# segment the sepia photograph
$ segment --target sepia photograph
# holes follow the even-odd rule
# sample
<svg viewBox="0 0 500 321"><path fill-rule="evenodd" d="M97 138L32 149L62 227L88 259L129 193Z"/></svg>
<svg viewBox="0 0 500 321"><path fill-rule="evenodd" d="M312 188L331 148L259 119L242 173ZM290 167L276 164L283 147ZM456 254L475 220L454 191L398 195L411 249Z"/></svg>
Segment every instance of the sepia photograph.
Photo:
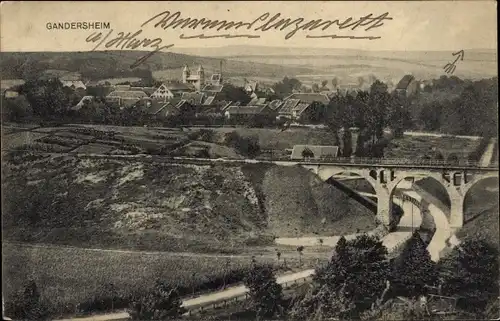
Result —
<svg viewBox="0 0 500 321"><path fill-rule="evenodd" d="M258 320L318 321L323 320L491 320L500 318L497 2L479 1L53 1L24 2L4 1L0 3L2 320L106 321L119 320Z"/></svg>

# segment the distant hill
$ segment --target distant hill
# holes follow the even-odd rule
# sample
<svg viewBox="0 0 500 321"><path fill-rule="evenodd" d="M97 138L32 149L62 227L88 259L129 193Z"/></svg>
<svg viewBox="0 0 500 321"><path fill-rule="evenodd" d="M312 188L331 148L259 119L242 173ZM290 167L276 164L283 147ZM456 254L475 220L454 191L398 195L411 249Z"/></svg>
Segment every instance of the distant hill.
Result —
<svg viewBox="0 0 500 321"><path fill-rule="evenodd" d="M307 84L317 83L337 77L341 83L356 83L359 77L368 77L372 74L385 81L397 82L406 74L410 73L419 79L427 79L438 78L445 74L443 67L454 60L453 52L460 50L448 51L380 51L328 48L312 48L256 46L231 46L212 48L174 48L175 52L194 55L201 53L205 56L222 58L241 61L263 63L294 67L303 67L316 70L314 73L301 73L296 75L298 79ZM464 49L465 55L463 60L458 63L454 74L460 78L479 79L497 76L497 51L493 49Z"/></svg>
<svg viewBox="0 0 500 321"><path fill-rule="evenodd" d="M423 50L419 51L396 51L382 50L378 51L351 49L333 48L287 47L258 46L250 45L234 45L232 46L196 48L172 48L173 52L192 55L202 55L208 57L226 57L249 56L338 56L359 56L370 57L410 59L424 58L428 60L434 60L438 58L448 59L451 51L427 51ZM493 49L464 49L467 58L476 59L478 58L495 61L497 60L496 55L497 51Z"/></svg>
<svg viewBox="0 0 500 321"><path fill-rule="evenodd" d="M156 72L173 70L178 71L185 65L194 67L201 63L207 72L219 70L221 59L209 58L169 52L156 53L140 66L132 70L129 66L146 53L141 51L100 51L98 52L30 52L2 53L2 59L0 63L0 70L3 79L22 78L24 74L36 71L44 71L48 69L80 73L85 79L102 79L116 77L144 77L149 71ZM228 76L250 76L277 77L292 76L297 73L308 73L314 70L304 67L293 67L223 59L223 72Z"/></svg>

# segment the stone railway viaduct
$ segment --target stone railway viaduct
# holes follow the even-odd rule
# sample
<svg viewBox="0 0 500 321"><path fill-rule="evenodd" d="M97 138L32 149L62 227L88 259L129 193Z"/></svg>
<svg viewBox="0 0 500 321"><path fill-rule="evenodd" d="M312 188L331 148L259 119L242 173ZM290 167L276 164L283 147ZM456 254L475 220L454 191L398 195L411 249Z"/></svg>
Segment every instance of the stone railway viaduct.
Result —
<svg viewBox="0 0 500 321"><path fill-rule="evenodd" d="M377 196L377 217L378 221L388 227L393 224L392 209L393 204L392 197L397 185L405 179L430 177L440 183L446 190L451 203L449 224L452 229L462 228L464 221L464 201L468 191L477 183L488 178L498 178L498 168L492 167L482 167L471 165L423 164L364 164L360 163L352 164L317 162L299 162L301 166L315 173L324 181L349 174L363 178L371 184Z"/></svg>
<svg viewBox="0 0 500 321"><path fill-rule="evenodd" d="M211 165L219 163L224 164L273 164L281 166L301 166L311 171L324 181L341 177L345 177L349 174L363 178L371 184L377 197L377 220L382 224L390 228L394 222L392 211L392 198L398 183L405 179L431 177L442 185L447 192L451 205L449 223L450 228L455 229L461 228L464 223L464 201L468 191L477 183L488 178L498 178L498 163L485 167L473 162L466 162L447 163L446 161L422 160L416 161L405 159L344 158L335 158L320 160L290 160L289 158L273 159L221 159L172 157L145 155L116 155L78 154L75 156L84 158L135 159L145 161L185 164Z"/></svg>

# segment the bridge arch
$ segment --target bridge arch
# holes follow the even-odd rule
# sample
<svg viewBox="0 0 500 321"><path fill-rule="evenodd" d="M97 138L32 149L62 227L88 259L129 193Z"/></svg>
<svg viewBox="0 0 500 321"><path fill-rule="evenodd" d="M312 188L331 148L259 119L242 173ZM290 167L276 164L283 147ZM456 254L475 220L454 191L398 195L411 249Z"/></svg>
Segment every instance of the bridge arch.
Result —
<svg viewBox="0 0 500 321"><path fill-rule="evenodd" d="M461 207L463 215L463 225L475 219L481 215L487 210L494 206L498 206L498 195L499 177L495 172L487 175L483 175L477 178L468 184L464 190L464 193Z"/></svg>
<svg viewBox="0 0 500 321"><path fill-rule="evenodd" d="M370 175L365 175L368 173L347 169L343 170L340 170L333 173L330 178L340 181L346 185L354 190L359 192L372 194L376 194L377 188L377 181Z"/></svg>
<svg viewBox="0 0 500 321"><path fill-rule="evenodd" d="M404 215L399 220L399 225L403 227L411 227L413 230L419 228L421 224L428 225L424 220L430 219L429 215L425 216L423 212L429 210L429 203L438 208L428 213L432 216L433 226L439 231L448 231L450 227L449 222L450 218L451 198L445 182L440 174L431 172L425 173L405 173L392 182L390 198L390 202L398 203L395 199L396 195L398 199L404 211ZM420 204L416 204L409 206L405 206L404 202L401 204L402 195L406 193L410 194L413 198L420 199ZM426 201L423 200L422 195L425 195ZM425 208L421 208L422 204L425 204ZM392 219L398 219L397 217Z"/></svg>

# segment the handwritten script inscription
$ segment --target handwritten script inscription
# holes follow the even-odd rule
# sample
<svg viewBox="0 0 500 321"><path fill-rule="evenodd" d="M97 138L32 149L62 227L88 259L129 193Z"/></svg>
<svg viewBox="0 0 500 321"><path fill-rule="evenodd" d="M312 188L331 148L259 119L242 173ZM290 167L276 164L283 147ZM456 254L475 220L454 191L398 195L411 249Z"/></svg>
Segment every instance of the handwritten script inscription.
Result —
<svg viewBox="0 0 500 321"><path fill-rule="evenodd" d="M296 18L284 17L279 13L273 15L268 12L247 20L233 21L206 18L194 18L182 15L180 11L175 12L163 11L153 16L142 23L139 30L132 32L121 32L115 33L114 29L106 33L100 32L94 32L85 39L89 43L96 44L92 51L102 48L118 50L153 50L137 60L130 67L135 68L157 52L173 47L173 44L165 45L163 39L159 37L151 39L141 36L143 29L148 27L165 31L170 30L179 30L183 32L178 36L180 40L195 39L234 38L260 38L262 33L271 32L284 32L284 40L289 40L302 32L306 32L305 38L312 39L322 39L378 40L382 36L344 35L338 35L334 33L323 34L332 29L363 32L367 32L382 27L385 21L392 20L388 12L377 15L371 13L357 18L352 17L331 20L315 19L309 20L302 17ZM195 31L192 35L188 34L189 31ZM308 34L313 31L317 34Z"/></svg>
<svg viewBox="0 0 500 321"><path fill-rule="evenodd" d="M169 11L164 11L145 21L140 27L153 24L153 28L160 28L164 30L170 29L195 30L232 31L241 29L250 32L254 32L261 33L275 30L282 31L286 31L285 40L293 38L300 31L313 31L318 29L325 31L333 27L340 29L360 30L368 31L383 26L385 20L392 20L388 12L375 16L371 13L365 16L358 18L349 17L345 19L325 20L321 19L307 20L303 17L292 19L288 17L283 17L278 13L272 16L267 12L254 19L250 19L247 21L232 21L202 18L183 17L180 11L173 13Z"/></svg>
<svg viewBox="0 0 500 321"><path fill-rule="evenodd" d="M464 51L462 50L459 51L452 54L452 55L457 57L455 59L452 63L447 63L443 68L447 74L453 74L456 69L456 64L460 58L461 61L463 61L464 55Z"/></svg>

